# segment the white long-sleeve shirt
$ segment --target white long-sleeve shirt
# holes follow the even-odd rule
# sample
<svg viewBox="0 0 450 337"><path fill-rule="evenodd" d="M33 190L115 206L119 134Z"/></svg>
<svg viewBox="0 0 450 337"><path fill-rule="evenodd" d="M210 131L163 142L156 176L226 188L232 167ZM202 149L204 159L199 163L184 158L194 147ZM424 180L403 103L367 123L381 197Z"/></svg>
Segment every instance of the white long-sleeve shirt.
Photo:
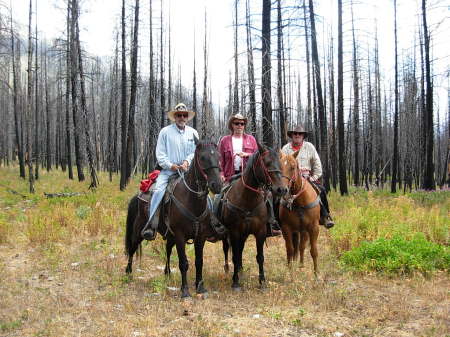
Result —
<svg viewBox="0 0 450 337"><path fill-rule="evenodd" d="M309 171L312 179L315 180L319 179L322 175L322 166L320 158L313 144L309 142L303 141L303 144L297 157L297 161L299 166L299 169L303 171ZM292 143L290 142L283 146L281 151L286 154L292 154L296 151L292 147Z"/></svg>
<svg viewBox="0 0 450 337"><path fill-rule="evenodd" d="M156 158L160 166L165 170L169 170L173 164L180 165L185 159L189 164L190 165L193 158L196 146L195 147L194 134L198 139L198 134L196 130L191 127L186 125L184 130L180 130L175 123L167 126L162 129L159 134L156 147Z"/></svg>

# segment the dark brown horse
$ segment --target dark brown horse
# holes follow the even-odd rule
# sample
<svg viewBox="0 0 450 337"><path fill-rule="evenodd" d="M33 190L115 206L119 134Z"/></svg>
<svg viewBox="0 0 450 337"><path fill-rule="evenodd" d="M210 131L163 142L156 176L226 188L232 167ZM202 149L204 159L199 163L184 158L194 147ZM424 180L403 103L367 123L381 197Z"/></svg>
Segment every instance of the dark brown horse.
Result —
<svg viewBox="0 0 450 337"><path fill-rule="evenodd" d="M281 174L278 152L262 146L258 144L258 150L250 157L241 177L233 182L231 187L224 196L222 207L221 218L223 223L229 232L229 241L231 245L234 268L232 288L236 290L240 289L239 277L238 273L242 270L242 256L245 243L250 234L254 235L256 240L257 254L256 258L259 268L259 282L262 287L265 285L264 264L264 244L266 237L266 226L268 219L268 213L266 203L267 192L271 190L274 195L281 196L288 192ZM227 269L227 261L228 243L224 240L224 250L226 262L225 268Z"/></svg>
<svg viewBox="0 0 450 337"><path fill-rule="evenodd" d="M180 272L182 277L181 296L186 297L190 296L187 280L187 271L189 266L185 251L185 245L188 240L193 240L195 249L196 280L195 284L197 293L205 293L202 276L203 260L203 249L206 240L217 236L210 223L210 212L207 206L208 187L215 193L219 193L222 186L219 171L219 155L216 145L210 142L196 140L196 148L193 161L188 171L178 179L172 193L168 191L170 198L169 204L164 207L165 214L160 216L168 220L165 226L159 226L158 231L167 238L166 247L167 259L165 273L170 275L170 268L169 264L171 251L174 245L176 245L178 255ZM148 204L136 195L131 199L128 209L125 246L128 257L127 273L132 273L133 256L140 246L142 241L141 232L148 219Z"/></svg>
<svg viewBox="0 0 450 337"><path fill-rule="evenodd" d="M314 265L314 271L317 276L318 270L317 262L318 254L317 242L319 233L320 207L320 199L318 194L311 184L301 175L296 158L299 152L298 151L291 155L282 154L280 159L283 176L289 180L289 191L283 198L280 204L279 213L281 227L286 247L288 265L300 255L300 262L303 267L304 260L304 252L309 238L311 248L310 253L312 257ZM297 242L300 235L300 243Z"/></svg>

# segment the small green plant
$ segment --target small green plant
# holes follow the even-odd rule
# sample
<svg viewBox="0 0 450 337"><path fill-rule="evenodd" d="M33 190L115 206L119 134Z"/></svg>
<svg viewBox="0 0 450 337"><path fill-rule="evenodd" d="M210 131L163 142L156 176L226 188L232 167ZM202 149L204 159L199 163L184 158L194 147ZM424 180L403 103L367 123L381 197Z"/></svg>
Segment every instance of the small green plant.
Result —
<svg viewBox="0 0 450 337"><path fill-rule="evenodd" d="M14 330L21 327L22 325L22 321L20 320L14 320L16 321L6 322L0 321L0 330L1 332L5 332L9 331Z"/></svg>
<svg viewBox="0 0 450 337"><path fill-rule="evenodd" d="M372 271L390 273L408 274L414 271L418 271L424 273L436 270L450 270L450 248L427 241L423 235L417 234L413 239L408 240L400 236L396 236L391 239L380 238L372 242L362 242L360 246L353 249L345 253L341 257L341 261L348 269L359 271Z"/></svg>
<svg viewBox="0 0 450 337"><path fill-rule="evenodd" d="M87 218L91 211L91 207L83 205L82 205L78 207L75 212L76 216L80 219L83 220Z"/></svg>

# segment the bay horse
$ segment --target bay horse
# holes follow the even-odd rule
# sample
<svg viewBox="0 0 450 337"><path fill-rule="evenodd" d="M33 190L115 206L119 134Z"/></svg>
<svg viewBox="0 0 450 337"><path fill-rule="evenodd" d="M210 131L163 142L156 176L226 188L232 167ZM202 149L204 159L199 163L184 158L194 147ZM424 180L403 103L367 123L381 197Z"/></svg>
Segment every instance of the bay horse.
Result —
<svg viewBox="0 0 450 337"><path fill-rule="evenodd" d="M195 139L196 148L192 162L187 172L178 177L172 190L170 190L170 182L166 194L170 199L169 204L164 205L160 217L167 220L164 226L158 226L158 232L166 238L166 252L167 256L165 273L170 275L170 256L173 246L176 245L182 279L181 290L181 297L190 297L187 279L187 273L189 265L185 250L187 240L193 240L195 251L196 278L195 283L197 293L203 293L208 292L203 284L202 272L203 264L203 250L206 239L216 238L218 234L211 225L209 209L207 205L208 187L215 193L219 193L222 186L219 170L219 154L216 144L205 140L199 141ZM131 200L128 207L125 242L125 250L128 257L128 263L126 269L127 275L132 272L133 255L136 251L140 253L142 239L141 232L148 219L148 203L135 195Z"/></svg>
<svg viewBox="0 0 450 337"><path fill-rule="evenodd" d="M270 189L273 195L281 196L288 192L281 174L278 152L263 146L258 143L258 149L255 153L251 155L240 179L235 180L225 194L223 199L222 210L220 217L223 223L228 230L229 240L232 250L232 258L234 267L234 271L232 279L232 288L240 291L239 274L242 268L242 256L246 240L252 233L256 240L257 254L256 258L259 268L259 282L261 287L265 287L264 260L264 243L266 239L266 225L269 217L266 204L267 193ZM229 247L228 241L223 240L223 246L225 257L225 270L227 270L227 254Z"/></svg>
<svg viewBox="0 0 450 337"><path fill-rule="evenodd" d="M292 261L296 259L300 252L300 263L302 267L304 263L304 253L309 237L310 245L310 253L313 260L314 268L314 272L317 277L318 267L317 261L318 255L317 241L319 233L320 209L320 199L319 195L311 184L301 173L298 166L297 158L299 150L290 155L282 153L280 160L283 177L288 180L288 192L281 200L279 208L279 214L281 229L285 242L287 257L287 262L290 267Z"/></svg>

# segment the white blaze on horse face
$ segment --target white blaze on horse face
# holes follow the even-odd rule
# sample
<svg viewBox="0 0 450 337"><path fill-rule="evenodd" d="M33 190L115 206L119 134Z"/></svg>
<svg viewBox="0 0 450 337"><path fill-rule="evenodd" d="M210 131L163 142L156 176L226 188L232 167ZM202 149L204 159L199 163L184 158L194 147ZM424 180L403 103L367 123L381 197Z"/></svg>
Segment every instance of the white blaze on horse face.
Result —
<svg viewBox="0 0 450 337"><path fill-rule="evenodd" d="M211 153L212 156L215 152L214 151L214 150L211 150L210 154Z"/></svg>

